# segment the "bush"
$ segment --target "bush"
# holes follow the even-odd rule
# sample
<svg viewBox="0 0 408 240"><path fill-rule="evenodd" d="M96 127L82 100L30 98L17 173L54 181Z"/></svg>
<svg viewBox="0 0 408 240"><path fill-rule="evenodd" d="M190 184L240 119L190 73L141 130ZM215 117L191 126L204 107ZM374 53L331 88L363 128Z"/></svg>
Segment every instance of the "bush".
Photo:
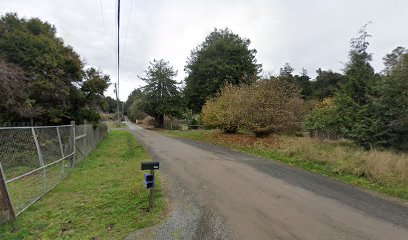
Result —
<svg viewBox="0 0 408 240"><path fill-rule="evenodd" d="M224 132L229 133L236 133L238 129L242 116L241 106L242 100L242 87L230 85L226 85L214 98L208 100L203 107L202 112L202 119L203 123L210 126L215 127L221 128Z"/></svg>
<svg viewBox="0 0 408 240"><path fill-rule="evenodd" d="M315 108L306 119L305 124L305 130L310 132L311 136L317 137L324 141L325 138L335 136L341 134L341 131L339 125L340 120L337 116L337 107L332 98L325 98Z"/></svg>
<svg viewBox="0 0 408 240"><path fill-rule="evenodd" d="M233 86L229 85L225 86L215 98L209 99L203 107L202 115L204 124L221 128L224 132L231 133L235 133L240 128L251 131L258 137L265 137L272 133L294 133L301 130L301 122L304 116L305 108L300 93L300 89L294 85L285 81L273 79L259 81L250 85Z"/></svg>
<svg viewBox="0 0 408 240"><path fill-rule="evenodd" d="M269 135L272 133L295 133L301 130L301 123L304 115L305 109L303 100L301 98L300 90L297 86L286 81L285 81L284 81L273 78L266 80L262 80L248 86L243 86L241 90L243 94L242 99L245 99L239 107L241 108L244 115L241 116L241 125L243 128L252 132L258 137L264 137Z"/></svg>
<svg viewBox="0 0 408 240"><path fill-rule="evenodd" d="M136 120L141 120L148 116L143 110L143 104L141 100L139 99L135 99L129 107L128 110L128 117L129 117L131 121L136 122Z"/></svg>

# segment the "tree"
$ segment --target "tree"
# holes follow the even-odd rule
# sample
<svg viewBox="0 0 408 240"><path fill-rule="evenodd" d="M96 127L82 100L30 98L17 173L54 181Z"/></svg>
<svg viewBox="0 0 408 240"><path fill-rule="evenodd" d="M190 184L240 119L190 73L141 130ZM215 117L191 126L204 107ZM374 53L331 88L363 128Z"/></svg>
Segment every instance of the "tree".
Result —
<svg viewBox="0 0 408 240"><path fill-rule="evenodd" d="M374 144L378 146L392 148L399 150L408 151L408 83L408 53L405 53L398 57L398 60L391 65L387 65L388 75L378 84L377 89L380 93L373 101L376 107L376 122L378 122L376 137Z"/></svg>
<svg viewBox="0 0 408 240"><path fill-rule="evenodd" d="M399 67L402 62L402 57L408 53L408 49L406 49L403 47L396 47L392 52L388 54L383 58L385 67L384 72L386 75L390 74L392 70L393 70L397 67Z"/></svg>
<svg viewBox="0 0 408 240"><path fill-rule="evenodd" d="M144 104L143 99L137 98L135 98L128 109L128 116L130 120L134 122L137 120L142 120L146 117L148 116L144 111Z"/></svg>
<svg viewBox="0 0 408 240"><path fill-rule="evenodd" d="M141 88L136 88L131 92L126 101L124 107L126 114L130 113L129 112L130 107L135 99L143 99L144 97L144 96L143 92Z"/></svg>
<svg viewBox="0 0 408 240"><path fill-rule="evenodd" d="M83 64L78 54L69 46L65 45L62 39L56 36L56 30L54 26L35 18L30 19L18 18L16 14L6 14L0 18L0 58L4 59L7 63L13 64L20 68L25 74L30 83L27 90L26 116L44 123L51 123L55 124L66 123L74 119L75 113L70 110L78 107L72 105L71 97L76 96L79 90L75 85L81 82L83 74L82 68Z"/></svg>
<svg viewBox="0 0 408 240"><path fill-rule="evenodd" d="M16 66L12 64L7 63L3 60L0 59L0 92L2 93L0 96L0 122L10 122L15 121L21 118L30 118L31 116L28 112L28 107L29 107L27 103L28 95L27 93L29 85L29 81L22 70Z"/></svg>
<svg viewBox="0 0 408 240"><path fill-rule="evenodd" d="M84 79L81 85L80 89L81 91L78 95L81 103L79 104L80 108L75 110L77 110L77 115L76 119L81 122L85 119L95 124L100 120L100 116L99 112L106 108L106 101L104 97L104 93L110 84L110 77L101 71L91 67L84 72Z"/></svg>
<svg viewBox="0 0 408 240"><path fill-rule="evenodd" d="M237 85L242 83L247 84L251 83L261 71L261 65L257 64L255 56L257 50L253 49L249 49L250 40L242 38L228 29L220 30L216 29L206 37L205 41L192 51L185 66L185 70L188 75L185 80L186 85L185 89L185 93L188 106L195 112L200 112L202 107L206 101L206 99L215 95L225 83Z"/></svg>
<svg viewBox="0 0 408 240"><path fill-rule="evenodd" d="M301 87L301 94L303 99L310 99L311 97L311 85L310 78L306 69L302 68L301 74L299 75L295 75L294 78L294 83Z"/></svg>
<svg viewBox="0 0 408 240"><path fill-rule="evenodd" d="M328 71L324 71L319 68L316 72L317 74L315 81L312 81L310 86L311 90L311 97L319 100L323 100L325 98L330 97L334 97L335 93L339 91L341 85L344 84L345 78L341 73L337 73L330 70Z"/></svg>
<svg viewBox="0 0 408 240"><path fill-rule="evenodd" d="M309 99L311 94L310 79L310 77L309 77L306 69L302 68L300 75L293 75L294 69L289 63L285 63L285 64L281 69L280 67L280 72L277 78L281 80L282 81L286 81L290 83L295 84L299 86L301 90L301 94L303 99Z"/></svg>
<svg viewBox="0 0 408 240"><path fill-rule="evenodd" d="M355 38L352 38L351 43L352 48L349 54L350 60L346 65L345 73L346 79L342 92L348 95L360 106L365 104L369 101L369 97L370 89L375 78L375 73L373 68L369 63L372 59L372 55L367 52L367 49L369 45L368 38L372 36L366 31L367 23L359 31L359 36Z"/></svg>
<svg viewBox="0 0 408 240"><path fill-rule="evenodd" d="M177 86L179 83L173 78L178 74L169 63L162 59L158 61L154 60L145 72L146 77L138 77L142 80L145 81L147 85L143 87L143 94L145 95L144 102L144 111L155 118L158 126L161 127L164 125L164 115L177 116L181 113L183 106L180 105L181 101L181 94Z"/></svg>
<svg viewBox="0 0 408 240"><path fill-rule="evenodd" d="M105 97L105 100L106 104L104 104L104 111L110 113L115 113L116 111L117 105L117 101L111 97L110 96L106 96L108 97Z"/></svg>
<svg viewBox="0 0 408 240"><path fill-rule="evenodd" d="M293 73L294 69L289 63L285 63L285 64L281 69L280 67L280 72L278 77L280 80L284 80L289 82L293 82Z"/></svg>
<svg viewBox="0 0 408 240"><path fill-rule="evenodd" d="M85 95L86 100L86 104L96 109L102 109L104 98L104 93L110 85L110 76L105 74L101 71L91 67L85 71L84 76L84 80L80 89Z"/></svg>
<svg viewBox="0 0 408 240"><path fill-rule="evenodd" d="M370 43L366 40L372 36L368 34L366 30L367 24L359 30L359 36L351 40L350 61L346 64L345 73L345 81L335 99L335 101L338 106L338 113L342 130L344 136L351 139L366 148L372 147L370 139L376 128L376 124L372 121L375 117L371 115L375 113L371 98L373 91L373 87L376 83L377 77L372 67L369 62L371 61L371 55L366 51Z"/></svg>

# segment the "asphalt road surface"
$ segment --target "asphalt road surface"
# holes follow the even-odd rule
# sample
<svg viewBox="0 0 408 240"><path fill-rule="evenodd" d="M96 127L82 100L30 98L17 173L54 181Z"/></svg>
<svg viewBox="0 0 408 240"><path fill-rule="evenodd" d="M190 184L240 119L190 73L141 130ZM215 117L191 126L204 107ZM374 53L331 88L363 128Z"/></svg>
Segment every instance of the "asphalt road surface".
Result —
<svg viewBox="0 0 408 240"><path fill-rule="evenodd" d="M149 232L151 237L157 239L305 239L408 239L408 204L389 199L325 177L300 170L279 163L234 152L219 146L163 136L155 132L143 129L129 122L127 124L138 140L142 142L155 160L160 161L160 170L165 180L166 190L172 201L172 212L165 223Z"/></svg>

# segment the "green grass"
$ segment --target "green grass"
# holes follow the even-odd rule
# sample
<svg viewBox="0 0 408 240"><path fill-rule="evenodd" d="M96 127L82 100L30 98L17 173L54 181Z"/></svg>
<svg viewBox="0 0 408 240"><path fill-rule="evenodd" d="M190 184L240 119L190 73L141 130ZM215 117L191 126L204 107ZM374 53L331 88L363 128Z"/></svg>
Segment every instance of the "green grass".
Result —
<svg viewBox="0 0 408 240"><path fill-rule="evenodd" d="M0 227L0 239L123 239L130 232L159 223L164 216L165 200L160 185L160 180L156 176L155 209L151 212L147 212L148 200L148 192L143 185L143 174L140 169L140 162L150 160L144 149L135 139L131 133L123 130L115 130L110 133L97 147L91 154L71 171L61 184L19 216L14 223L6 225Z"/></svg>
<svg viewBox="0 0 408 240"><path fill-rule="evenodd" d="M380 178L374 179L369 176L365 176L360 174L356 174L359 170L352 169L353 165L347 169L341 169L340 164L346 165L345 161L358 161L359 154L355 158L356 153L362 153L359 149L354 147L347 143L341 142L328 144L324 143L314 143L315 146L311 147L298 148L294 151L288 151L282 147L266 147L258 144L250 145L234 140L232 135L230 141L223 141L217 138L218 132L201 130L195 131L170 131L166 130L161 132L166 135L172 136L221 145L236 151L242 152L250 155L279 161L289 165L326 176L332 178L391 196L400 198L404 200L408 200L408 186L405 180ZM336 155L335 149L341 149L341 153L348 152L345 159L341 159ZM296 139L292 137L286 137L286 139L290 139L294 145L298 145L305 144L305 142L301 142L295 143ZM334 161L321 161L324 159L338 159ZM306 140L306 144L310 142Z"/></svg>

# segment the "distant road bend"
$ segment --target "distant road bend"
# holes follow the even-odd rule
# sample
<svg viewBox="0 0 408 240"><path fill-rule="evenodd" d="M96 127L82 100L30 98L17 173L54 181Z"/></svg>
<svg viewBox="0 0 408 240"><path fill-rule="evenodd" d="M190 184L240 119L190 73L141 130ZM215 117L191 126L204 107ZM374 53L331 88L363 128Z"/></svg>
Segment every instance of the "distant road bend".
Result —
<svg viewBox="0 0 408 240"><path fill-rule="evenodd" d="M408 205L381 197L346 184L284 165L274 161L266 160L234 152L218 146L186 140L167 137L151 131L143 129L127 121L127 124L138 140L142 142L149 151L155 160L160 161L160 171L164 176L166 181L176 180L185 185L187 190L193 195L211 227L205 227L209 224L198 223L194 239L223 239L214 224L223 225L231 234L231 239L388 239L408 240ZM204 213L208 211L214 212L221 220L214 221ZM181 236L180 240L189 238ZM173 196L179 193L173 191Z"/></svg>

